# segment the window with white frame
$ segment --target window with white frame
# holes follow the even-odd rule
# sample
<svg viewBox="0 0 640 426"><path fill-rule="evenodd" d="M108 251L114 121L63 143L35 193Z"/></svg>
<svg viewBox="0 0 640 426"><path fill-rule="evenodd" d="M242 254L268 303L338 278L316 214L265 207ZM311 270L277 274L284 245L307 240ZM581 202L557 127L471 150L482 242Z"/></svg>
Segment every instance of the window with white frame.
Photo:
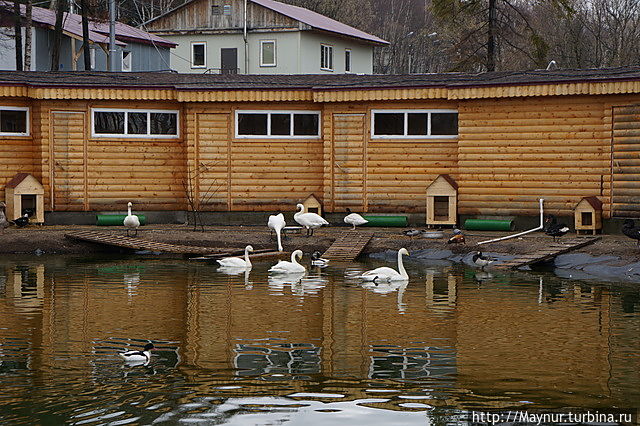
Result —
<svg viewBox="0 0 640 426"><path fill-rule="evenodd" d="M123 50L122 53L122 66L121 68L123 72L130 72L132 69L132 52Z"/></svg>
<svg viewBox="0 0 640 426"><path fill-rule="evenodd" d="M265 67L271 67L276 66L276 40L260 40L260 66Z"/></svg>
<svg viewBox="0 0 640 426"><path fill-rule="evenodd" d="M399 139L428 138L439 138L456 137L458 134L458 112L455 110L372 110L371 134L372 138L395 138Z"/></svg>
<svg viewBox="0 0 640 426"><path fill-rule="evenodd" d="M175 138L179 136L178 119L178 111L167 110L111 109L103 108L92 109L92 135L96 137L115 137L138 138L142 137L151 138Z"/></svg>
<svg viewBox="0 0 640 426"><path fill-rule="evenodd" d="M345 72L350 73L351 71L351 49L345 49Z"/></svg>
<svg viewBox="0 0 640 426"><path fill-rule="evenodd" d="M269 111L259 110L257 111L236 111L236 129L235 134L237 138L316 138L320 137L320 111Z"/></svg>
<svg viewBox="0 0 640 426"><path fill-rule="evenodd" d="M191 42L191 68L206 68L206 42Z"/></svg>
<svg viewBox="0 0 640 426"><path fill-rule="evenodd" d="M320 68L323 70L333 71L333 46L321 44L321 55Z"/></svg>
<svg viewBox="0 0 640 426"><path fill-rule="evenodd" d="M223 15L231 15L231 10L232 6L229 4L225 4L223 7Z"/></svg>
<svg viewBox="0 0 640 426"><path fill-rule="evenodd" d="M18 107L0 106L0 135L5 136L28 136L30 131L29 126L29 107Z"/></svg>

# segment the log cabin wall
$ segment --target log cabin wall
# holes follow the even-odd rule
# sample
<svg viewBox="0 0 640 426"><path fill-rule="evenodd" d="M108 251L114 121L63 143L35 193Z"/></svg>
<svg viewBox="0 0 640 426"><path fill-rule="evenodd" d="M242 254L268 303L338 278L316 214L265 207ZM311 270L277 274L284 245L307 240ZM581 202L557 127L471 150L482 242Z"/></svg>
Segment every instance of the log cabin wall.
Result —
<svg viewBox="0 0 640 426"><path fill-rule="evenodd" d="M279 103L244 103L204 104L189 105L187 109L187 141L191 178L193 182L194 194L202 211L293 211L295 204L301 202L311 193L321 196L323 192L323 138L293 139L238 138L235 135L235 111L240 110L291 111L301 110L308 111L322 110L316 104L283 102Z"/></svg>
<svg viewBox="0 0 640 426"><path fill-rule="evenodd" d="M372 110L412 110L457 109L458 102L430 101L396 102L369 102L364 104L326 104L324 115L324 136L325 142L324 157L324 201L326 211L344 212L347 206L355 211L424 213L426 208L426 188L439 174L449 174L456 179L458 172L458 138L432 138L374 139L371 135L371 120Z"/></svg>
<svg viewBox="0 0 640 426"><path fill-rule="evenodd" d="M45 190L45 209L52 211L124 211L129 200L141 210L184 210L186 206L185 191L183 186L186 164L185 151L182 136L174 139L94 137L91 131L91 108L130 109L133 105L121 102L42 101L38 111L39 122L34 121L41 148L37 151L42 160L40 173ZM152 109L180 110L180 106L174 103L136 102L135 108L144 111ZM181 136L183 131L182 114L178 114Z"/></svg>
<svg viewBox="0 0 640 426"><path fill-rule="evenodd" d="M599 196L608 206L610 194L610 126L605 118L604 98L591 96L557 96L495 100L485 99L460 102L459 113L459 213L471 215L516 215L535 216L539 210L537 198L545 198L545 210L564 216L572 216L575 205L585 196Z"/></svg>
<svg viewBox="0 0 640 426"><path fill-rule="evenodd" d="M23 172L33 174L37 179L41 180L36 163L37 157L36 152L38 148L38 134L35 133L32 125L28 136L12 136L4 135L0 136L0 200L5 200L5 184L15 176L15 174ZM32 100L28 99L4 99L0 102L0 106L7 107L30 107L31 122L35 122L38 118L33 116Z"/></svg>

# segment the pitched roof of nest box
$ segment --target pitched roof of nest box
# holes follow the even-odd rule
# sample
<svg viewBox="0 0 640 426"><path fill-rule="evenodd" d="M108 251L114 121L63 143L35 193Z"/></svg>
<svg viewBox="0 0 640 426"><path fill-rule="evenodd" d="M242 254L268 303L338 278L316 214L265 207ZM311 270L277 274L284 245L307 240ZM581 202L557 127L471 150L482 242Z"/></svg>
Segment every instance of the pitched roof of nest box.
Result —
<svg viewBox="0 0 640 426"><path fill-rule="evenodd" d="M31 193L42 194L44 193L44 189L39 181L29 173L18 173L7 183L5 187L14 189L14 193Z"/></svg>
<svg viewBox="0 0 640 426"><path fill-rule="evenodd" d="M451 192L456 192L458 188L458 184L450 175L446 174L441 174L437 176L427 188L427 193L430 190L445 189L445 186L449 186L452 190Z"/></svg>
<svg viewBox="0 0 640 426"><path fill-rule="evenodd" d="M590 196L588 197L583 197L576 207L577 207L584 201L586 201L593 209L597 211L601 211L602 209L603 204L601 200L594 196Z"/></svg>

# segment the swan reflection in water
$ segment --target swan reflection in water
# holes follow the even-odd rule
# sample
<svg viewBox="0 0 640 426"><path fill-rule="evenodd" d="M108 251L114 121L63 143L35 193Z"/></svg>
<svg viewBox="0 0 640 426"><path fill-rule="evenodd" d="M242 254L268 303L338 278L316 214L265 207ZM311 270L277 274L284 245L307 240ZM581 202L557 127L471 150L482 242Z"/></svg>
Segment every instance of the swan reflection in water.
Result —
<svg viewBox="0 0 640 426"><path fill-rule="evenodd" d="M308 275L303 272L298 273L278 274L269 275L268 282L270 289L276 293L282 294L285 286L290 286L292 294L299 296L314 294L318 294L321 289L325 287L327 283L327 279L321 275L311 274Z"/></svg>
<svg viewBox="0 0 640 426"><path fill-rule="evenodd" d="M237 276L244 275L244 285L246 290L251 290L253 287L253 283L249 281L249 277L251 270L243 267L220 266L217 270L217 272L230 276Z"/></svg>

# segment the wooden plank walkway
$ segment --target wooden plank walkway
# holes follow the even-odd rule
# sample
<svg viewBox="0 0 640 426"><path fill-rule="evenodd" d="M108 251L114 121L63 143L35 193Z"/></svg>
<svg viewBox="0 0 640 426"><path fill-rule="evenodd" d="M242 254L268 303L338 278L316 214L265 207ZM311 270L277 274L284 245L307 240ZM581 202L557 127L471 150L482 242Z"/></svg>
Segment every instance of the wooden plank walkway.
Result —
<svg viewBox="0 0 640 426"><path fill-rule="evenodd" d="M550 260L557 256L583 247L592 244L601 239L601 237L591 237L589 238L575 238L567 240L555 242L546 247L527 254L521 255L513 259L495 266L495 268L512 269Z"/></svg>
<svg viewBox="0 0 640 426"><path fill-rule="evenodd" d="M111 246L136 250L145 250L170 253L190 255L205 255L209 254L228 255L234 255L239 249L224 249L207 247L191 246L156 242L134 237L128 237L125 235L120 235L113 233L107 233L95 231L79 231L75 232L66 233L65 237L76 240Z"/></svg>
<svg viewBox="0 0 640 426"><path fill-rule="evenodd" d="M330 260L343 261L352 261L359 255L371 239L373 236L373 232L370 232L357 230L355 231L348 231L338 238L334 242L325 252L322 257Z"/></svg>

